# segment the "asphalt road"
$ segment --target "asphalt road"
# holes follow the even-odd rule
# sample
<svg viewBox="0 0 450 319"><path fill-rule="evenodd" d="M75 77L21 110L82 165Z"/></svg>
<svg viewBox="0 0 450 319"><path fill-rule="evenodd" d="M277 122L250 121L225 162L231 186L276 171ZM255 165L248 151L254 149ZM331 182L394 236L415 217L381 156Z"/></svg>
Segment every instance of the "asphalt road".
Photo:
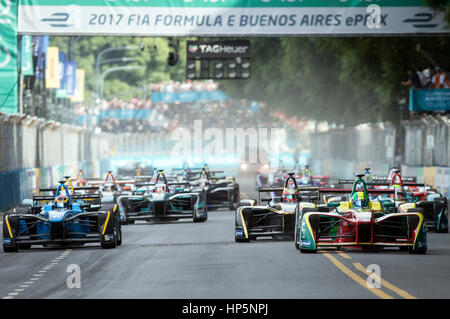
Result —
<svg viewBox="0 0 450 319"><path fill-rule="evenodd" d="M290 299L315 298L450 298L450 234L440 234L428 233L428 253L424 255L411 255L394 249L376 253L352 251L323 250L316 254L301 255L290 241L260 240L247 243L235 243L233 211L216 211L210 213L207 223L194 223L187 221L162 224L149 224L141 222L123 227L124 244L116 249L104 250L95 245L69 249L54 249L34 248L16 253L0 253L0 298L168 298L196 299L201 298L286 298ZM368 275L364 269L373 264L378 265L381 272L381 288L369 288L367 284ZM240 179L242 197L255 197L253 179ZM66 280L73 284L72 267L80 267L80 288L69 288Z"/></svg>

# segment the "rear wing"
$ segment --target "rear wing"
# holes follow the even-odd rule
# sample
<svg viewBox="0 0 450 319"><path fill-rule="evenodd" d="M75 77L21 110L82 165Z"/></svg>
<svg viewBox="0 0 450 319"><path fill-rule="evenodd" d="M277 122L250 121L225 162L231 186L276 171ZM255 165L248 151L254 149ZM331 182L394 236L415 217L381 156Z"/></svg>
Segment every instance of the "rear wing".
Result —
<svg viewBox="0 0 450 319"><path fill-rule="evenodd" d="M113 184L119 185L130 184L134 184L137 182L134 180L124 180L122 181L114 181L116 182ZM88 181L87 183L90 185L100 185L111 184L104 181Z"/></svg>
<svg viewBox="0 0 450 319"><path fill-rule="evenodd" d="M309 196L313 195L318 197L320 188L318 187L313 187L307 186L303 187L299 186L298 189L301 195ZM262 187L264 188L259 188L257 189L258 193L258 203L262 202L261 201L261 193L284 192L284 188L282 187Z"/></svg>
<svg viewBox="0 0 450 319"><path fill-rule="evenodd" d="M319 193L322 194L327 194L325 193L334 194L350 194L352 191L352 189L334 188L327 189L323 188L324 189L319 189ZM371 194L394 194L399 192L394 189L367 189L368 193Z"/></svg>
<svg viewBox="0 0 450 319"><path fill-rule="evenodd" d="M78 186L77 187L73 187L73 190L76 191L89 190L100 191L99 187L97 186L88 186L84 187ZM40 187L39 192L51 192L56 193L57 189L58 188L41 188Z"/></svg>
<svg viewBox="0 0 450 319"><path fill-rule="evenodd" d="M84 194L80 195L78 194L76 195L72 195L71 198L73 200L90 200L102 198L100 196L100 194ZM33 201L53 201L55 198L55 196L40 195L36 195L34 196L33 197Z"/></svg>
<svg viewBox="0 0 450 319"><path fill-rule="evenodd" d="M403 182L409 182L413 183L417 182L417 177L411 176L401 176ZM375 181L389 181L390 183L391 179L389 177L385 176L374 176L371 178Z"/></svg>
<svg viewBox="0 0 450 319"><path fill-rule="evenodd" d="M374 180L371 182L367 182L365 183L369 185L382 186L391 186L390 181L386 180ZM422 187L429 186L423 183L409 182L405 182L403 179L403 186L418 187ZM352 180L338 180L338 184L352 184L356 181Z"/></svg>
<svg viewBox="0 0 450 319"><path fill-rule="evenodd" d="M187 186L191 184L188 182L170 182L166 184L168 185L166 186ZM136 187L156 186L158 184L154 183L136 183Z"/></svg>

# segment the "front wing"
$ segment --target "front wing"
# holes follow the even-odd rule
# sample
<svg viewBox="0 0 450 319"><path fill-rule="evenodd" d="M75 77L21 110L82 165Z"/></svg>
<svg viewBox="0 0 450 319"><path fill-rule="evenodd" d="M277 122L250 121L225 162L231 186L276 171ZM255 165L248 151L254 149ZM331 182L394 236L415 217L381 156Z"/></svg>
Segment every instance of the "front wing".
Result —
<svg viewBox="0 0 450 319"><path fill-rule="evenodd" d="M296 223L297 233L295 240L298 247L302 250L316 251L319 246L334 246L338 247L349 246L365 247L369 246L402 247L406 247L412 252L426 251L426 231L423 214L412 212L389 214L375 218L375 216L369 221L362 222L350 217L333 212L328 213L314 212L306 212L305 214L299 215Z"/></svg>

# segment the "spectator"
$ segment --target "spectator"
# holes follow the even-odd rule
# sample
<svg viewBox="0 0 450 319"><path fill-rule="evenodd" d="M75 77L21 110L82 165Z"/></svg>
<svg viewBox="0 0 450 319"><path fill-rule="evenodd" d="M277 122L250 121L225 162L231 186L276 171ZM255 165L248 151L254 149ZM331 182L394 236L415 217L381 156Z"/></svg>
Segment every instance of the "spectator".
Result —
<svg viewBox="0 0 450 319"><path fill-rule="evenodd" d="M435 73L432 78L432 83L434 88L437 89L445 88L446 79L446 75L445 72L442 71L439 66L436 66L435 69Z"/></svg>
<svg viewBox="0 0 450 319"><path fill-rule="evenodd" d="M407 71L409 80L405 82L402 82L402 85L406 86L410 86L413 88L418 89L422 88L422 85L419 77L417 73L411 68Z"/></svg>

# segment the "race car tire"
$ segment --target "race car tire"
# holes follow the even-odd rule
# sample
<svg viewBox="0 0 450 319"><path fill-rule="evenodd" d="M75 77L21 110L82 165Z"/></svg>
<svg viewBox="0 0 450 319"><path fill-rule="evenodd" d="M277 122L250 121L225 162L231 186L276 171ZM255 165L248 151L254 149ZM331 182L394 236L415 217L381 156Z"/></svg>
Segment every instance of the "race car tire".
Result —
<svg viewBox="0 0 450 319"><path fill-rule="evenodd" d="M419 249L415 250L411 247L409 247L409 253L412 254L426 254L426 249Z"/></svg>
<svg viewBox="0 0 450 319"><path fill-rule="evenodd" d="M301 253L305 253L310 254L317 253L317 249L313 250L300 248L301 249L299 249Z"/></svg>
<svg viewBox="0 0 450 319"><path fill-rule="evenodd" d="M109 249L116 248L117 244L117 231L118 233L117 226L118 222L116 217L114 214L110 214L112 219L110 223L112 223L113 231L109 230L109 234L113 234L114 236L114 240L111 242L104 242L102 237L101 241L101 245L102 249ZM107 228L108 230L108 225Z"/></svg>
<svg viewBox="0 0 450 319"><path fill-rule="evenodd" d="M116 242L117 246L123 245L122 244L122 235L120 219L117 219L116 228L117 230L116 239L117 237Z"/></svg>
<svg viewBox="0 0 450 319"><path fill-rule="evenodd" d="M9 214L14 214L14 209L11 209L3 214L3 234L7 234L9 232L6 221L6 216L11 215ZM4 252L8 253L11 252L18 252L19 248L18 244L13 243L12 245L7 245L3 244L3 248ZM9 218L9 222L12 229L13 234L16 234L17 228L17 221L16 223L14 218ZM17 213L24 213L22 212L18 212L17 210L20 208L17 208L16 211ZM26 208L22 208L23 211ZM26 209L27 211L30 209ZM5 238L5 236L2 237Z"/></svg>
<svg viewBox="0 0 450 319"><path fill-rule="evenodd" d="M5 253L16 252L18 252L18 247L17 245L11 246L7 246L3 245L3 249Z"/></svg>

